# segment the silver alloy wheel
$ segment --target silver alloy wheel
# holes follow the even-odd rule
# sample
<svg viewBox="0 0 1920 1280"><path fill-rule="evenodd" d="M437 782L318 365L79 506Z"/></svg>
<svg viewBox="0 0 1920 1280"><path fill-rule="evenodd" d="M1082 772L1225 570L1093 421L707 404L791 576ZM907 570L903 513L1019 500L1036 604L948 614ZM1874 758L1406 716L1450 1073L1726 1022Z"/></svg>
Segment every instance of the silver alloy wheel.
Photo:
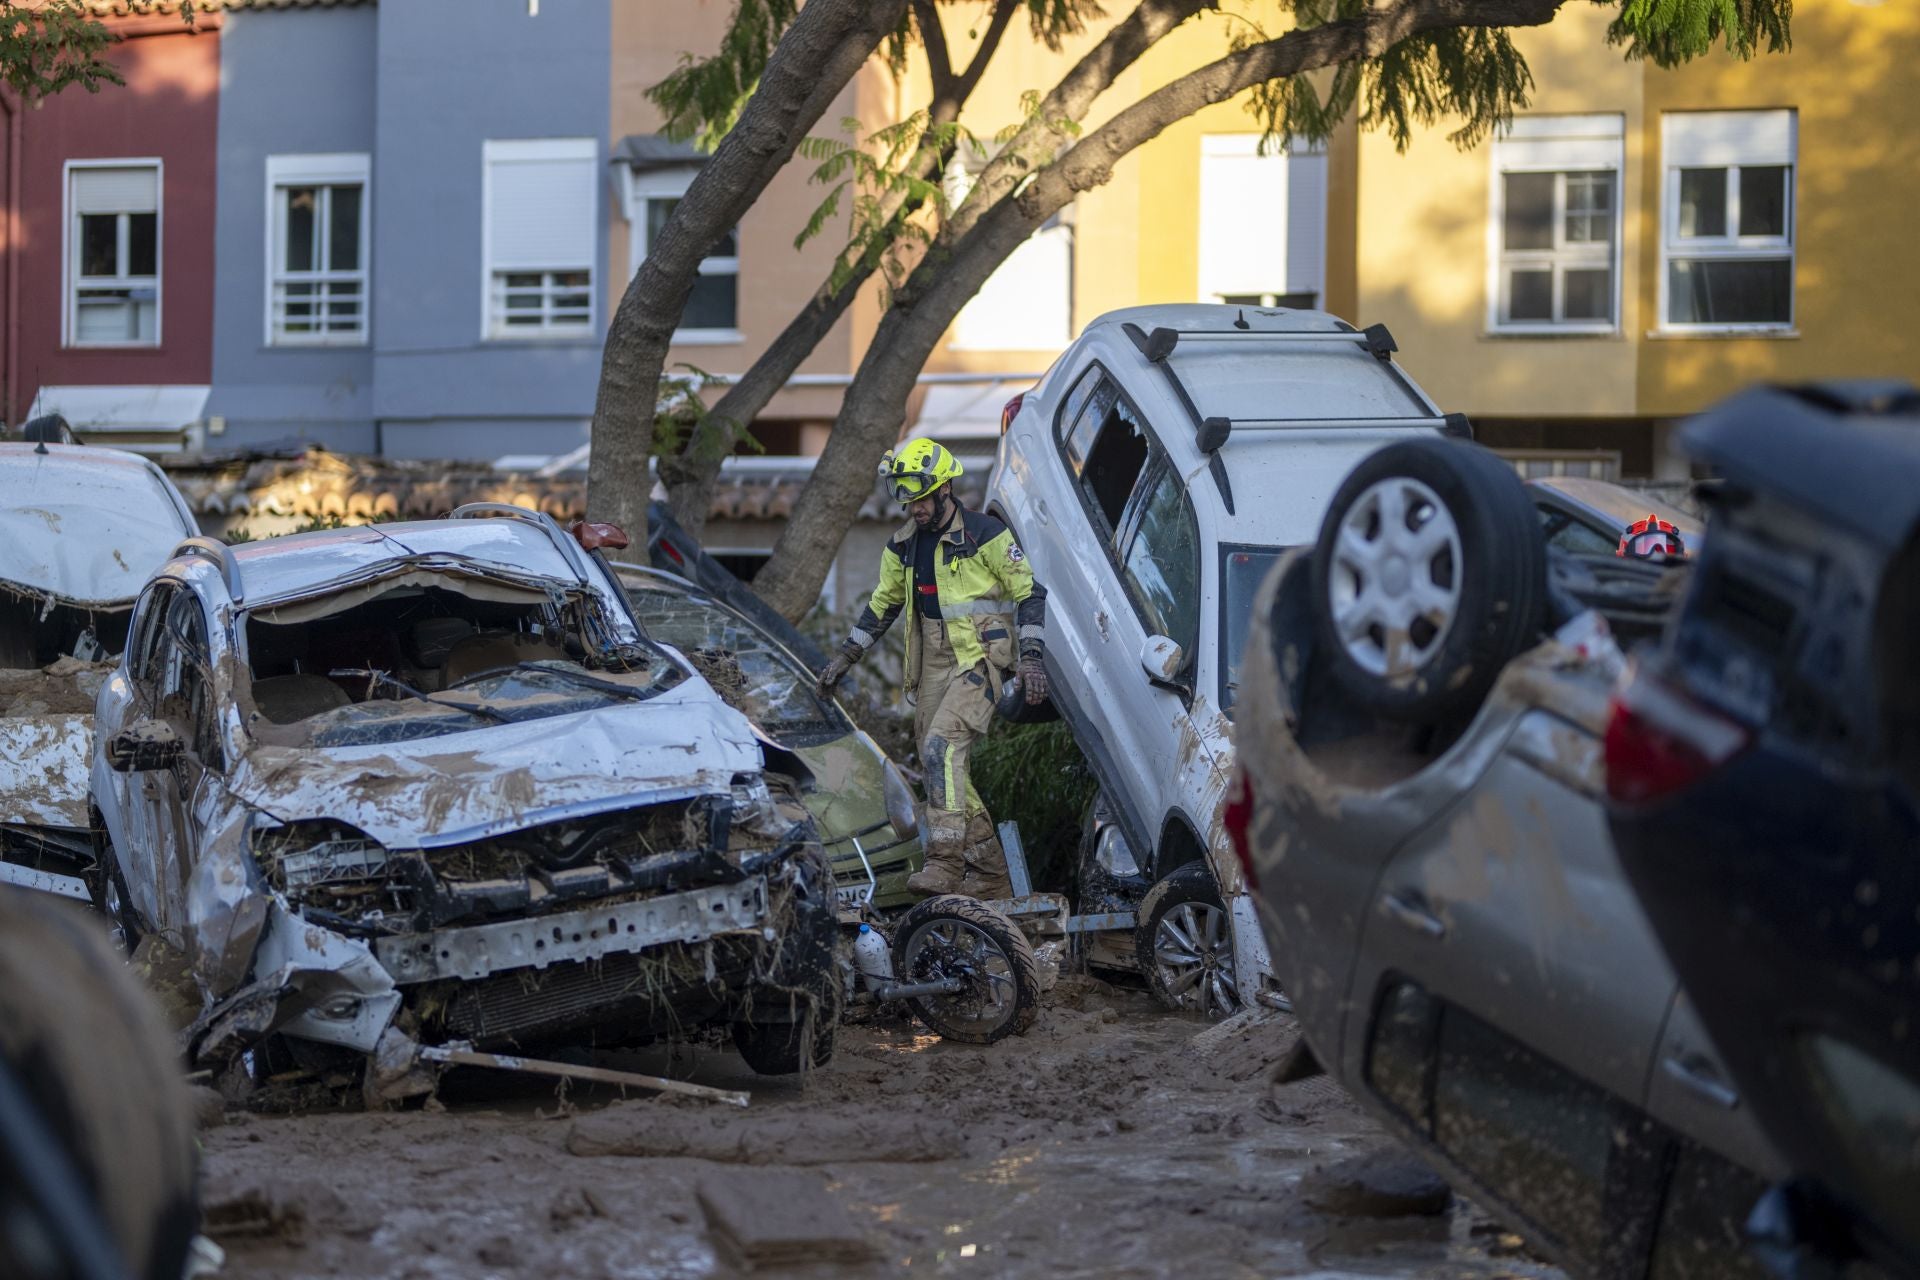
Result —
<svg viewBox="0 0 1920 1280"><path fill-rule="evenodd" d="M964 1031L984 1034L996 1029L1016 1014L1015 983L1012 961L989 934L964 920L937 917L920 925L909 937L903 950L905 981L916 982L948 977L961 977L967 984L964 990L948 996L927 997L940 1002L942 1018Z"/></svg>
<svg viewBox="0 0 1920 1280"><path fill-rule="evenodd" d="M1216 1020L1235 1013L1241 1004L1234 976L1233 948L1224 909L1207 903L1189 901L1174 906L1161 917L1154 931L1153 952L1161 987L1180 1008L1200 1012Z"/></svg>
<svg viewBox="0 0 1920 1280"><path fill-rule="evenodd" d="M1365 490L1342 517L1332 554L1328 604L1333 625L1350 659L1376 677L1409 675L1430 660L1444 641L1460 610L1462 559L1459 529L1452 515L1431 488L1416 479L1398 476L1381 480Z"/></svg>

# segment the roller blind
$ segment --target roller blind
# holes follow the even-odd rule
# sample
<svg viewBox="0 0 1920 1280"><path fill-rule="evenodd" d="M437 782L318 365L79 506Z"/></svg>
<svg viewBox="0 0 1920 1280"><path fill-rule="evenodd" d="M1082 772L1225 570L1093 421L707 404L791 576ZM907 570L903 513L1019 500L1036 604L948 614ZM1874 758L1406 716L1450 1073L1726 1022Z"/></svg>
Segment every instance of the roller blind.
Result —
<svg viewBox="0 0 1920 1280"><path fill-rule="evenodd" d="M1200 196L1199 293L1203 298L1221 295L1302 292L1321 293L1324 281L1326 178L1326 156L1298 144L1291 154L1258 155L1258 134L1207 135L1202 141Z"/></svg>
<svg viewBox="0 0 1920 1280"><path fill-rule="evenodd" d="M71 173L73 210L81 214L106 213L149 213L158 212L157 167L149 165L105 168L75 168Z"/></svg>
<svg viewBox="0 0 1920 1280"><path fill-rule="evenodd" d="M1619 168L1621 163L1624 120L1620 114L1515 117L1509 131L1495 137L1495 166L1504 171L1523 170L1581 171Z"/></svg>
<svg viewBox="0 0 1920 1280"><path fill-rule="evenodd" d="M1672 167L1714 167L1736 165L1791 165L1795 158L1795 113L1790 110L1667 113L1664 117L1665 163Z"/></svg>
<svg viewBox="0 0 1920 1280"><path fill-rule="evenodd" d="M595 262L597 210L596 143L590 138L486 143L486 168L489 266L493 269L559 270L591 268Z"/></svg>

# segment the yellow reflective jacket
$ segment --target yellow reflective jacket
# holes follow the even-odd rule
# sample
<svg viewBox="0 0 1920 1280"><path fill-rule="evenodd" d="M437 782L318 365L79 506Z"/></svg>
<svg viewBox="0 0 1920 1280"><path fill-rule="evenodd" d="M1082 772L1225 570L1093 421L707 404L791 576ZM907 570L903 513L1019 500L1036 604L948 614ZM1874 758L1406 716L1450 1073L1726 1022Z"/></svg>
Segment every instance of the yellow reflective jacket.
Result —
<svg viewBox="0 0 1920 1280"><path fill-rule="evenodd" d="M969 670L984 660L998 673L1012 668L1016 652L1037 654L1042 650L1046 593L1007 527L995 517L959 507L943 531L923 533L909 520L882 550L878 583L848 640L862 651L874 646L903 611L908 613L905 690L911 695L917 686L918 665L915 659L922 583L915 582L916 538L933 537L940 540L935 552L937 598L959 669Z"/></svg>

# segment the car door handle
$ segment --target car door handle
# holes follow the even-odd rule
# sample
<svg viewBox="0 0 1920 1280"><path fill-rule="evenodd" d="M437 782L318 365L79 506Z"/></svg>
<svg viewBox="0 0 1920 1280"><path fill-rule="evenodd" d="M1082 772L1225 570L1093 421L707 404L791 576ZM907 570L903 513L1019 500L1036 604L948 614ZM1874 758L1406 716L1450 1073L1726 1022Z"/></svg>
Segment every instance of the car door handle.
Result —
<svg viewBox="0 0 1920 1280"><path fill-rule="evenodd" d="M1034 504L1037 517L1042 524L1050 526L1051 522L1050 512L1044 500L1037 499Z"/></svg>
<svg viewBox="0 0 1920 1280"><path fill-rule="evenodd" d="M1737 1109L1740 1095L1721 1079L1719 1073L1709 1060L1697 1054L1667 1056L1662 1063L1663 1071L1682 1086L1699 1097L1727 1110Z"/></svg>
<svg viewBox="0 0 1920 1280"><path fill-rule="evenodd" d="M1384 894L1380 901L1381 910L1391 919L1417 932L1436 939L1443 937L1446 932L1446 925L1432 910L1423 894L1416 890L1395 890Z"/></svg>

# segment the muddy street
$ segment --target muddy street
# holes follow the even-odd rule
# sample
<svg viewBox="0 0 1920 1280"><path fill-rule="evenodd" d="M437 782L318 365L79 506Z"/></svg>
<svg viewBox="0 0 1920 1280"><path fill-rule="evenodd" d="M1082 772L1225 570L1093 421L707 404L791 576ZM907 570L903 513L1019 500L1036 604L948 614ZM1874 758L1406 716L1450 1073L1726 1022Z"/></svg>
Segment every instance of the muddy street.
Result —
<svg viewBox="0 0 1920 1280"><path fill-rule="evenodd" d="M726 1050L677 1049L606 1057L608 1064L754 1091L746 1111L681 1099L638 1099L471 1070L448 1078L435 1108L281 1116L233 1113L203 1134L207 1228L227 1251L227 1277L716 1276L742 1273L971 1274L986 1276L1558 1276L1469 1204L1402 1203L1400 1216L1343 1216L1326 1208L1381 1209L1328 1173L1391 1144L1345 1095L1321 1079L1269 1093L1263 1077L1295 1034L1290 1018L1222 1030L1163 1012L1143 994L1068 975L1032 1033L985 1049L943 1042L898 1022L846 1027L835 1060L805 1084L756 1079Z"/></svg>

